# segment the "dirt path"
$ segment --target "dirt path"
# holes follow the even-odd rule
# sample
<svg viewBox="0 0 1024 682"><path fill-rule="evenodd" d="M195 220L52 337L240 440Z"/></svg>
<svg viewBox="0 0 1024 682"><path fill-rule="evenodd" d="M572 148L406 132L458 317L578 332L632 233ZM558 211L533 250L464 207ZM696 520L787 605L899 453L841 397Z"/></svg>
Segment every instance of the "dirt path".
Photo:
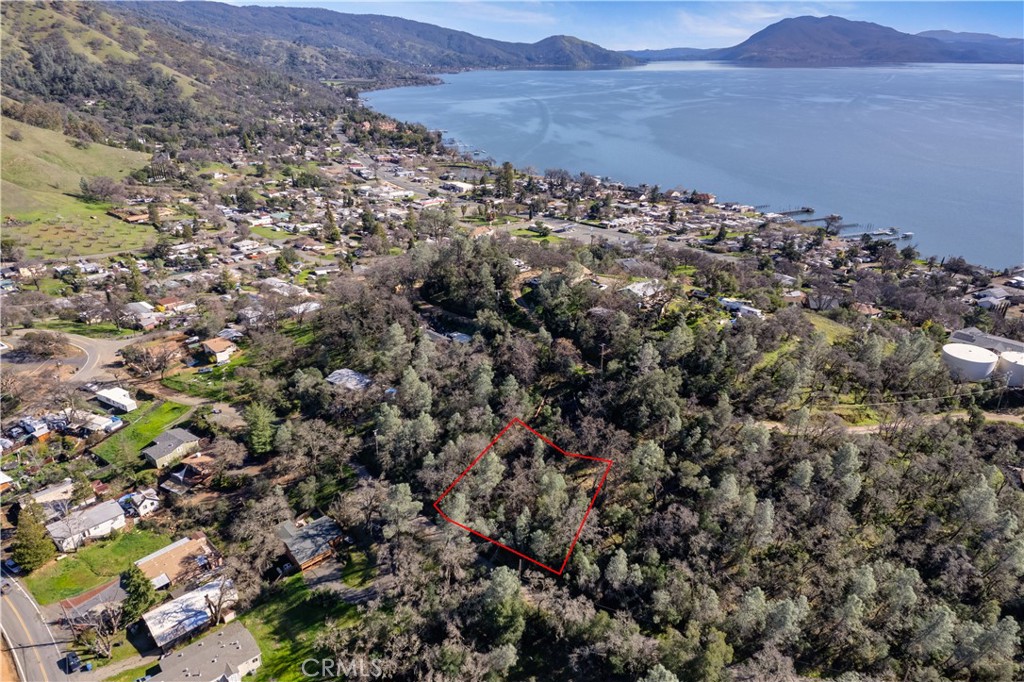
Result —
<svg viewBox="0 0 1024 682"><path fill-rule="evenodd" d="M20 679L17 673L12 653L7 649L6 641L0 638L0 679L12 682L19 682Z"/></svg>

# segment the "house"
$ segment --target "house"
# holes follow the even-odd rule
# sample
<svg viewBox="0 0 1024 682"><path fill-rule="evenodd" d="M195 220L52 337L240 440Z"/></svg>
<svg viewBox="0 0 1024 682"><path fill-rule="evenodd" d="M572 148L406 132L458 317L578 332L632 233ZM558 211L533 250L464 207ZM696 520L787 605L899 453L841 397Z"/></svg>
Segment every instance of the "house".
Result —
<svg viewBox="0 0 1024 682"><path fill-rule="evenodd" d="M218 337L215 337L202 342L203 351L208 355L211 362L219 363L228 361L233 353L237 351L238 347L232 342L226 339Z"/></svg>
<svg viewBox="0 0 1024 682"><path fill-rule="evenodd" d="M163 312L174 312L188 306L189 304L181 298L174 296L167 296L156 301L156 310Z"/></svg>
<svg viewBox="0 0 1024 682"><path fill-rule="evenodd" d="M156 511L161 506L159 497L156 491L152 488L146 488L138 492L131 494L128 498L127 503L137 516L144 517Z"/></svg>
<svg viewBox="0 0 1024 682"><path fill-rule="evenodd" d="M198 631L212 622L214 609L219 603L222 607L221 612L235 603L239 597L231 579L220 578L162 604L143 615L142 620L157 647L166 652L176 643Z"/></svg>
<svg viewBox="0 0 1024 682"><path fill-rule="evenodd" d="M142 450L143 456L158 469L165 467L173 461L196 450L199 444L199 437L182 428L173 428L154 439L153 444Z"/></svg>
<svg viewBox="0 0 1024 682"><path fill-rule="evenodd" d="M161 658L158 663L159 671L150 678L150 682L181 682L185 679L196 682L241 682L242 678L252 673L262 665L261 651L257 642L241 622L234 621L223 628Z"/></svg>
<svg viewBox="0 0 1024 682"><path fill-rule="evenodd" d="M851 305L851 309L860 314L872 319L882 317L883 311L872 305L858 302Z"/></svg>
<svg viewBox="0 0 1024 682"><path fill-rule="evenodd" d="M645 299L655 295L662 291L665 288L656 280L645 280L638 281L621 288L620 291L628 292L641 299Z"/></svg>
<svg viewBox="0 0 1024 682"><path fill-rule="evenodd" d="M14 483L12 478L4 472L0 471L0 493L3 493L12 488Z"/></svg>
<svg viewBox="0 0 1024 682"><path fill-rule="evenodd" d="M60 551L67 552L81 546L88 539L106 537L113 531L124 527L126 523L123 510L116 500L110 500L79 511L73 511L64 518L46 525L47 531Z"/></svg>
<svg viewBox="0 0 1024 682"><path fill-rule="evenodd" d="M352 369L345 368L336 370L324 379L329 383L351 390L365 390L372 382L371 378Z"/></svg>
<svg viewBox="0 0 1024 682"><path fill-rule="evenodd" d="M322 562L333 555L335 546L342 537L342 530L333 519L325 516L312 521L296 523L288 520L277 526L277 535L284 543L288 559L303 571Z"/></svg>
<svg viewBox="0 0 1024 682"><path fill-rule="evenodd" d="M114 416L104 416L93 414L87 414L79 426L80 431L87 434L100 433L110 433L124 426L125 422L118 417Z"/></svg>
<svg viewBox="0 0 1024 682"><path fill-rule="evenodd" d="M38 504L42 510L44 522L49 522L60 518L73 509L87 505L95 502L95 497L90 497L77 502L73 502L74 492L74 484L71 478L65 478L64 480L46 487L34 493L29 494L19 500L19 506L23 508L29 504Z"/></svg>
<svg viewBox="0 0 1024 682"><path fill-rule="evenodd" d="M133 411L139 407L136 402L125 389L118 387L97 390L95 394L99 402L127 413Z"/></svg>
<svg viewBox="0 0 1024 682"><path fill-rule="evenodd" d="M183 538L134 562L153 584L154 588L159 589L185 582L191 582L199 579L218 567L222 562L221 555L213 548L204 532L196 531L192 536Z"/></svg>

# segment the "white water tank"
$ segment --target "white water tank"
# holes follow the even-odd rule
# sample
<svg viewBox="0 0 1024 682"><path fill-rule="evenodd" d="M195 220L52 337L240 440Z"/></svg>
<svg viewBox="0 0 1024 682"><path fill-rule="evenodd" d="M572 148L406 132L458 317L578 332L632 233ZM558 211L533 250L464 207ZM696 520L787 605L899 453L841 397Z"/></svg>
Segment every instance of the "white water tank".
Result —
<svg viewBox="0 0 1024 682"><path fill-rule="evenodd" d="M1024 352L1008 351L1000 354L996 372L1006 375L1007 385L1010 387L1020 387L1024 386Z"/></svg>
<svg viewBox="0 0 1024 682"><path fill-rule="evenodd" d="M943 346L942 351L942 359L955 379L968 382L981 381L988 377L994 370L998 362L999 358L994 352L977 346L960 343L950 343Z"/></svg>

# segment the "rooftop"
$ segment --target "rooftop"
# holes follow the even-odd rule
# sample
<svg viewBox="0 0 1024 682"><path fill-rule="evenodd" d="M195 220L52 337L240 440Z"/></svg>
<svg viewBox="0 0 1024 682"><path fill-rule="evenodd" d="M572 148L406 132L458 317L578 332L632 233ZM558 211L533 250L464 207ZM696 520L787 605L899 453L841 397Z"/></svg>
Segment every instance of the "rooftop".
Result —
<svg viewBox="0 0 1024 682"><path fill-rule="evenodd" d="M217 554L203 532L197 532L191 537L182 538L169 545L134 562L148 578L161 586L178 581L194 573L197 574L205 572Z"/></svg>
<svg viewBox="0 0 1024 682"><path fill-rule="evenodd" d="M235 621L221 629L168 655L159 662L160 672L151 678L151 682L180 682L186 679L195 678L199 682L209 682L229 679L240 672L239 666L261 655L260 649L252 635L241 622Z"/></svg>
<svg viewBox="0 0 1024 682"><path fill-rule="evenodd" d="M157 607L143 615L143 620L158 647L164 647L210 622L211 614L207 604L207 598L215 603L219 600L221 588L223 582L228 604L237 600L237 593L231 580L220 579L211 582Z"/></svg>
<svg viewBox="0 0 1024 682"><path fill-rule="evenodd" d="M351 390L361 390L367 388L372 381L369 377L352 369L344 368L336 370L326 377L326 381L332 384L341 386Z"/></svg>
<svg viewBox="0 0 1024 682"><path fill-rule="evenodd" d="M82 510L72 512L65 518L47 525L47 531L53 538L59 542L87 531L124 514L123 510L116 500L109 500Z"/></svg>
<svg viewBox="0 0 1024 682"><path fill-rule="evenodd" d="M184 444L199 441L199 437L182 428L174 428L154 438L153 445L149 446L142 451L145 456L155 459L165 456Z"/></svg>
<svg viewBox="0 0 1024 682"><path fill-rule="evenodd" d="M287 521L277 526L277 534L282 540L294 559L301 564L305 564L329 551L331 543L341 537L342 533L341 529L333 519L325 516L298 527L291 521Z"/></svg>

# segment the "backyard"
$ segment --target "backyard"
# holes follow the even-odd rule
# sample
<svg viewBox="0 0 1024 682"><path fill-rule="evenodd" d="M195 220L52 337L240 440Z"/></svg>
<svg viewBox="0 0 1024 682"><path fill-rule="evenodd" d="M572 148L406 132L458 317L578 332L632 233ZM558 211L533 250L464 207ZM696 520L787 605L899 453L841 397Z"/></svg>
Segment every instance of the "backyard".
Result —
<svg viewBox="0 0 1024 682"><path fill-rule="evenodd" d="M209 372L199 373L200 367L186 369L166 377L160 382L164 386L178 392L197 397L215 400L233 399L238 396L226 393L226 383L233 379L236 368L244 364L246 360L244 352L238 352L233 355L227 364L220 366L211 366Z"/></svg>
<svg viewBox="0 0 1024 682"><path fill-rule="evenodd" d="M46 605L71 597L101 585L117 577L136 560L168 545L171 540L169 536L141 530L118 534L115 538L93 543L59 561L52 562L36 570L24 579L25 586L40 604Z"/></svg>
<svg viewBox="0 0 1024 682"><path fill-rule="evenodd" d="M143 469L146 463L139 457L141 450L152 442L154 438L169 428L189 412L189 406L171 401L164 401L157 403L142 403L136 411L123 418L133 423L114 434L94 449L94 453L110 464L133 467L137 469Z"/></svg>
<svg viewBox="0 0 1024 682"><path fill-rule="evenodd" d="M300 663L316 654L314 644L316 633L328 618L351 625L357 621L356 607L329 596L320 598L308 589L302 575L298 574L282 580L268 596L240 619L250 631L259 644L263 657L263 665L255 674L255 681L302 682L310 678L303 676Z"/></svg>

